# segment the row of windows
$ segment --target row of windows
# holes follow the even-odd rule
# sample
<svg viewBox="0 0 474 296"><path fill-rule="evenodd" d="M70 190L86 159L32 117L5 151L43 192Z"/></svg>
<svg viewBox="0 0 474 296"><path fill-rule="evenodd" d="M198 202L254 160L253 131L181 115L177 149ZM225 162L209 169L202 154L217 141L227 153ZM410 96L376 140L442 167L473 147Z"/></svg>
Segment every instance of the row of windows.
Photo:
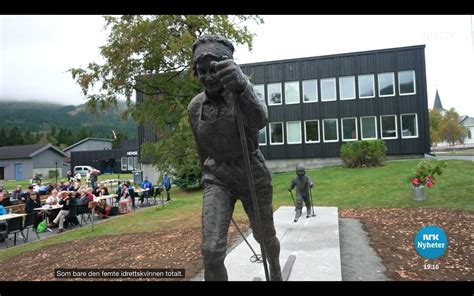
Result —
<svg viewBox="0 0 474 296"><path fill-rule="evenodd" d="M140 165L139 160L137 156L133 157L129 157L121 157L121 170L124 171L140 170Z"/></svg>
<svg viewBox="0 0 474 296"><path fill-rule="evenodd" d="M318 102L320 97L321 102L332 101L337 100L336 83L336 77L319 79L319 91L318 88L318 79L304 80L302 82L303 103L307 103ZM378 89L378 97L386 97L395 96L395 72L377 73ZM375 86L375 74L357 75L358 91L358 98L363 99L374 98L376 93ZM398 91L399 95L411 95L416 94L415 71L412 70L398 72ZM338 78L339 82L339 100L351 100L356 99L356 76L345 76ZM266 84L266 101L269 106L279 105L283 105L282 90L282 83L278 82ZM284 83L285 104L299 104L301 100L300 97L300 81L290 81ZM265 84L255 84L254 88L260 100L265 101Z"/></svg>
<svg viewBox="0 0 474 296"><path fill-rule="evenodd" d="M368 140L379 138L379 129L381 139L398 139L398 127L396 115L381 115L377 123L377 116L365 116L359 118L360 124L360 136L356 117L341 118L340 121L336 118L322 119L322 137L320 137L320 120L308 120L304 121L304 129L302 133L301 121L290 121L286 122L286 144L302 144L302 134L304 135L304 143L320 143L322 138L322 141L326 143L339 141L340 137L342 141ZM418 138L418 133L417 114L400 114L401 134L401 138ZM285 135L283 127L283 122L270 122L269 127L270 137L269 141L270 145L281 145L285 144ZM267 130L265 126L259 133L259 145L267 145ZM341 128L339 133L339 124Z"/></svg>

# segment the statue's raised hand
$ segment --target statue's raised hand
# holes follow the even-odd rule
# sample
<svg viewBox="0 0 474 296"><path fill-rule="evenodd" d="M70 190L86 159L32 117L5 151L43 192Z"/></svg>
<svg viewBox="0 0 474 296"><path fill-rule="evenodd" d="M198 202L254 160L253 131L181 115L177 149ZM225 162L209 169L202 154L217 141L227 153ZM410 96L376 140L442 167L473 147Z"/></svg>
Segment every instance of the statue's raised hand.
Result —
<svg viewBox="0 0 474 296"><path fill-rule="evenodd" d="M211 66L215 68L216 74L224 88L229 91L235 93L240 93L246 89L247 83L246 79L239 66L231 59L227 59L217 62L215 61L211 62Z"/></svg>

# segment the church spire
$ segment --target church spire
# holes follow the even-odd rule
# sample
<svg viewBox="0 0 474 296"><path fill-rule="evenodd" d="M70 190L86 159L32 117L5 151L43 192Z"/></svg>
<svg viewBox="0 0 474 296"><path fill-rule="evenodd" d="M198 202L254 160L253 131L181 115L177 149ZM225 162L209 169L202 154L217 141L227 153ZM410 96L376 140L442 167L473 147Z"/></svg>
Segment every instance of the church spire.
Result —
<svg viewBox="0 0 474 296"><path fill-rule="evenodd" d="M438 90L436 90L436 92L434 104L433 109L445 110L442 105L441 100L439 96Z"/></svg>

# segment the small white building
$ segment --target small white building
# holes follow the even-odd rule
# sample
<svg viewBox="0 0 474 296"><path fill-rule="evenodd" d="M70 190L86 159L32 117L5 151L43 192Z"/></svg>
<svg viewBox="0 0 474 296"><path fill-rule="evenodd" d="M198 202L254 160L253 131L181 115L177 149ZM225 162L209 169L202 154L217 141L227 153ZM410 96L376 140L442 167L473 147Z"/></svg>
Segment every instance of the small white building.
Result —
<svg viewBox="0 0 474 296"><path fill-rule="evenodd" d="M50 144L36 144L32 145L6 146L0 148L0 180L27 180L33 178L37 174L42 176L42 178L48 178L49 172L57 169L59 176L66 176L67 171L70 170L70 166L67 155L58 148Z"/></svg>
<svg viewBox="0 0 474 296"><path fill-rule="evenodd" d="M467 145L474 145L474 117L464 116L462 117L461 118L460 123L465 127L467 128L467 135L464 140L464 144Z"/></svg>

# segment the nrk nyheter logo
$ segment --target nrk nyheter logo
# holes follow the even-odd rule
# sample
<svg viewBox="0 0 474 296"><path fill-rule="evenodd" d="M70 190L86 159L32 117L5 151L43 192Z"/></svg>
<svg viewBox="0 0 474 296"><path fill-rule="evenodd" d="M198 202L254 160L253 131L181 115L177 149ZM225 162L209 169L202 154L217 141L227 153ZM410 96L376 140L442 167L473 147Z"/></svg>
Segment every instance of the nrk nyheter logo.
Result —
<svg viewBox="0 0 474 296"><path fill-rule="evenodd" d="M419 255L425 258L430 259L435 259L443 255L446 250L448 246L448 242L447 237L444 231L440 227L434 226L427 226L420 229L416 235L414 243L415 244L415 248Z"/></svg>

